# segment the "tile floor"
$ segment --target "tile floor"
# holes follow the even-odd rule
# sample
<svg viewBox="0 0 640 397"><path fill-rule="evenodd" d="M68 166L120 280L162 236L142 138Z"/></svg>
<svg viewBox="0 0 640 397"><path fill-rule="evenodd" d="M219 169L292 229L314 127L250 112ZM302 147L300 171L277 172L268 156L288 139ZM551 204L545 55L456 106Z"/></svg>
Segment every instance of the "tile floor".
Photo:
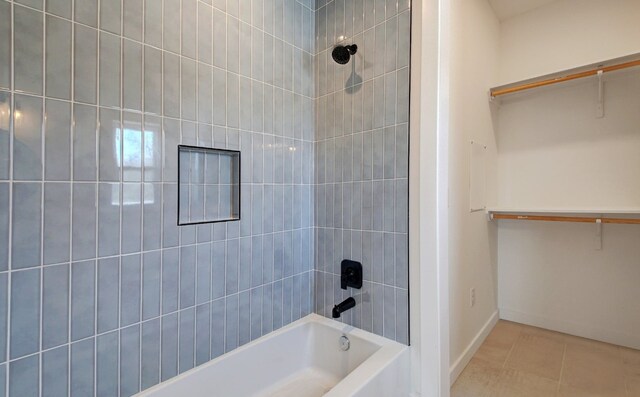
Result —
<svg viewBox="0 0 640 397"><path fill-rule="evenodd" d="M452 387L451 397L530 397L640 397L640 351L501 320L496 326Z"/></svg>

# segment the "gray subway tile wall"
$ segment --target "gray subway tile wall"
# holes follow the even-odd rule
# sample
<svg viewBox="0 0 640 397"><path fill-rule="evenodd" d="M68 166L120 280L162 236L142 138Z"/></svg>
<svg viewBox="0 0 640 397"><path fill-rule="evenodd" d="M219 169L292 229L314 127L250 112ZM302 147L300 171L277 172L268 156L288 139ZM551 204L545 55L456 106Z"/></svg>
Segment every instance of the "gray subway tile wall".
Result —
<svg viewBox="0 0 640 397"><path fill-rule="evenodd" d="M315 312L330 317L332 306L351 295L358 302L355 309L343 314L341 321L408 344L408 152L410 4L408 0L397 1L373 0L369 1L317 0L316 5L316 84L317 90L315 144ZM344 258L363 262L364 274L363 290L340 290L340 262ZM358 45L359 50L348 65L339 65L332 60L331 51L342 37Z"/></svg>
<svg viewBox="0 0 640 397"><path fill-rule="evenodd" d="M363 261L366 274L363 290L354 293L359 304L343 321L406 343L408 336L407 179L408 167L409 0L232 0L13 0L0 0L0 396L114 395L129 396L230 351L313 311L327 316L330 306L349 295L339 289L339 263L344 257ZM242 151L242 221L177 227L177 144L200 145ZM341 34L352 38L360 47L353 69L334 64L329 53ZM220 213L230 211L220 199ZM232 195L221 187L219 197Z"/></svg>
<svg viewBox="0 0 640 397"><path fill-rule="evenodd" d="M220 355L310 312L313 281L313 140L314 132L313 57L314 9L310 4L283 3L243 2L234 9L221 0L209 4L195 0L135 1L46 1L10 1L0 0L0 178L0 235L0 333L9 335L9 347L0 346L0 374L8 386L0 388L0 395L24 396L37 395L131 395ZM181 143L243 150L244 183L243 222L177 228L177 145ZM299 19L296 24L305 27L305 40L275 34L273 27L284 23L286 14ZM301 308L272 303L277 285L291 286L279 299L303 301ZM277 250L289 271L277 273L273 240L281 242ZM291 220L274 229L274 221L255 218L276 213ZM287 60L274 66L273 42L286 51ZM295 103L306 115L295 124L286 105ZM295 166L306 174L284 179L284 170ZM274 175L273 158L282 157L281 176ZM289 100L273 107L274 93ZM265 193L279 191L279 203ZM140 350L140 356L121 353Z"/></svg>

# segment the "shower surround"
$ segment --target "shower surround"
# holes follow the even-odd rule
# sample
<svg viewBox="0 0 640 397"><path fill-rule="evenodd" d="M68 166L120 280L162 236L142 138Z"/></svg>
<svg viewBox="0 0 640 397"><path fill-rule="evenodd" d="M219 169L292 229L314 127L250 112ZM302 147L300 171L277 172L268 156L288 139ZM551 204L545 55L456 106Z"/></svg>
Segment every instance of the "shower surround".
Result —
<svg viewBox="0 0 640 397"><path fill-rule="evenodd" d="M408 0L319 1L316 16L317 41L316 70L315 199L316 277L315 312L331 318L332 306L353 295L357 303L355 308L342 314L341 321L403 343L408 343L408 163L410 5ZM342 258L363 262L364 282L362 290L340 290L340 265ZM340 65L332 58L332 50L341 37L346 37L345 45L357 44L357 52L346 65Z"/></svg>
<svg viewBox="0 0 640 397"><path fill-rule="evenodd" d="M366 268L364 289L353 294L359 304L341 320L403 342L408 342L406 206L409 20L408 1L216 0L0 0L0 396L129 396L201 364L314 311L329 316L331 306L347 297L337 288L336 267L343 258L361 260ZM179 144L238 150L242 152L241 221L177 227L177 148ZM352 37L360 49L347 66L332 64L329 50L341 35Z"/></svg>
<svg viewBox="0 0 640 397"><path fill-rule="evenodd" d="M127 396L179 374L312 312L313 266L313 92L314 12L310 2L282 1L110 0L0 1L0 112L0 196L0 359L0 380L11 396L65 396ZM177 227L177 147L178 143L242 150L242 221Z"/></svg>

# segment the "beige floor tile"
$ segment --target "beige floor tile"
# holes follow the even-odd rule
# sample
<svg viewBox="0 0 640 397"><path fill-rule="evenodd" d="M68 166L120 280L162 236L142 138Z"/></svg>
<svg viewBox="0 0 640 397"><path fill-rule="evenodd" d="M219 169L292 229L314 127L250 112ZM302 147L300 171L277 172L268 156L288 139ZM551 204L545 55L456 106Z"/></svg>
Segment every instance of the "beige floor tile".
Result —
<svg viewBox="0 0 640 397"><path fill-rule="evenodd" d="M640 351L537 328L500 320L452 388L452 397L640 397Z"/></svg>
<svg viewBox="0 0 640 397"><path fill-rule="evenodd" d="M633 377L629 377L626 380L627 397L640 397L640 378Z"/></svg>
<svg viewBox="0 0 640 397"><path fill-rule="evenodd" d="M524 326L520 324L504 320L500 320L496 325L487 338L485 342L489 341L498 344L503 344L508 345L512 344L516 342Z"/></svg>
<svg viewBox="0 0 640 397"><path fill-rule="evenodd" d="M616 345L580 337L567 335L566 338L566 342L569 344L581 346L591 349L600 351L605 352L609 352L613 355L617 355L620 356L620 347Z"/></svg>
<svg viewBox="0 0 640 397"><path fill-rule="evenodd" d="M640 350L636 350L627 348L622 348L620 348L623 364L627 371L627 375L634 376L640 378Z"/></svg>
<svg viewBox="0 0 640 397"><path fill-rule="evenodd" d="M512 351L505 365L505 368L515 369L523 372L536 375L558 381L560 377L565 344L557 340L535 334L528 334L523 331L516 342Z"/></svg>
<svg viewBox="0 0 640 397"><path fill-rule="evenodd" d="M483 362L473 358L456 381L452 387L451 392L451 397L493 397L493 393L500 378L501 370L488 366Z"/></svg>
<svg viewBox="0 0 640 397"><path fill-rule="evenodd" d="M529 326L522 325L522 329L521 331L523 334L537 336L545 337L562 343L566 342L567 334L562 333L537 327Z"/></svg>
<svg viewBox="0 0 640 397"><path fill-rule="evenodd" d="M624 395L625 371L619 349L615 346L593 341L582 340L578 343L572 342L567 343L567 347L561 381L563 385L571 386L579 389L588 390L597 395Z"/></svg>
<svg viewBox="0 0 640 397"><path fill-rule="evenodd" d="M553 397L556 393L558 383L553 380L511 369L506 369L501 371L501 375L498 382L495 392L491 396L502 397Z"/></svg>
<svg viewBox="0 0 640 397"><path fill-rule="evenodd" d="M475 357L479 359L484 360L495 366L502 367L507 359L508 355L519 336L522 328L522 326L518 324L501 320L496 325L477 352Z"/></svg>
<svg viewBox="0 0 640 397"><path fill-rule="evenodd" d="M561 385L558 393L556 397L626 397L626 393L622 392L594 392L587 389L577 388L565 385Z"/></svg>

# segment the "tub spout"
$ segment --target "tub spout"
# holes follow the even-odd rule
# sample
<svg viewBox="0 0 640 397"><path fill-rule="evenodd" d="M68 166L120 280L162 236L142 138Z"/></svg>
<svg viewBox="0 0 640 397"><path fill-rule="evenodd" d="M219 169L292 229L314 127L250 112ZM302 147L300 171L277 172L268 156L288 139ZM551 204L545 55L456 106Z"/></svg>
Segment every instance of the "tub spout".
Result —
<svg viewBox="0 0 640 397"><path fill-rule="evenodd" d="M350 297L345 300L337 305L334 306L332 313L332 317L335 318L340 318L341 314L342 313L354 307L355 307L356 303L355 299L352 297Z"/></svg>

